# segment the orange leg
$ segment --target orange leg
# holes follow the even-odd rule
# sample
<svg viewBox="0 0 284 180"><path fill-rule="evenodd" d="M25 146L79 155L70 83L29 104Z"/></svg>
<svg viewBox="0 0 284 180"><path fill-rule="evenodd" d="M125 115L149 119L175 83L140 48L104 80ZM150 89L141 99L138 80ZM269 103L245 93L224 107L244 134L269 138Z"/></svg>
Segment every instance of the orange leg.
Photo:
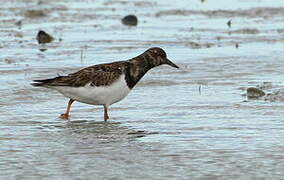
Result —
<svg viewBox="0 0 284 180"><path fill-rule="evenodd" d="M105 123L109 118L108 113L108 107L104 105L104 119Z"/></svg>
<svg viewBox="0 0 284 180"><path fill-rule="evenodd" d="M71 106L74 101L73 99L70 99L68 103L67 108L65 113L60 115L60 118L67 120L69 119L69 115L71 108Z"/></svg>

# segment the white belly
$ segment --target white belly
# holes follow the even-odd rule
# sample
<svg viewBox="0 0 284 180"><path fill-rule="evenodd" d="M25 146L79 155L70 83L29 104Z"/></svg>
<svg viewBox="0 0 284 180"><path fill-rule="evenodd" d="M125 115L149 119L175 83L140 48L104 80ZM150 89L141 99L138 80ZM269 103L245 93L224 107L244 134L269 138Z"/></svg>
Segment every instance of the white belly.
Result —
<svg viewBox="0 0 284 180"><path fill-rule="evenodd" d="M130 90L126 83L125 79L125 75L121 75L120 78L113 83L109 86L99 86L101 87L94 86L90 86L90 84L85 85L87 86L81 87L74 87L62 86L50 87L58 91L64 95L65 96L74 100L85 103L95 105L104 105L108 106L123 99L123 98L127 96L130 91Z"/></svg>

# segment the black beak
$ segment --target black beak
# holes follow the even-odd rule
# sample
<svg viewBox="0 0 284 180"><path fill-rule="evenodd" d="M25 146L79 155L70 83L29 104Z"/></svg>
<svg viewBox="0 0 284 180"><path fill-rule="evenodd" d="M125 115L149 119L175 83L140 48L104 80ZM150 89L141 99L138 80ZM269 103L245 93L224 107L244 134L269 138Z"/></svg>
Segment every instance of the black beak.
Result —
<svg viewBox="0 0 284 180"><path fill-rule="evenodd" d="M166 59L166 64L167 64L173 67L178 68L179 68L179 67L168 59Z"/></svg>

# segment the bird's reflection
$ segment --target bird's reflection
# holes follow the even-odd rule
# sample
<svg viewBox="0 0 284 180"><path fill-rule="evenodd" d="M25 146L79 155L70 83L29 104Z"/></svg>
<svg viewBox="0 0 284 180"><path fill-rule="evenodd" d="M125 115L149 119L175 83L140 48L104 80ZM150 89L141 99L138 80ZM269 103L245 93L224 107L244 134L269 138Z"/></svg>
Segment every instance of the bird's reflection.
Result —
<svg viewBox="0 0 284 180"><path fill-rule="evenodd" d="M90 121L84 120L77 120L75 121L70 121L66 124L65 129L67 133L78 136L84 139L88 139L90 138L94 139L99 140L105 143L109 142L125 140L131 140L144 137L149 134L153 134L145 131L140 130L138 131L124 126L119 122Z"/></svg>

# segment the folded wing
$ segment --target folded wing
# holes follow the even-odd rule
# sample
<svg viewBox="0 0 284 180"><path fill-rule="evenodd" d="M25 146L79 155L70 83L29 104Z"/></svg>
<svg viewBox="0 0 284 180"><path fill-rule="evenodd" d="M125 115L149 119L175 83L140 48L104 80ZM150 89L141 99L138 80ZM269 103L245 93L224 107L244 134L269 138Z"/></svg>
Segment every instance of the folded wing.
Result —
<svg viewBox="0 0 284 180"><path fill-rule="evenodd" d="M104 64L92 66L82 69L77 72L69 74L66 76L59 76L54 78L48 79L38 80L34 80L34 84L33 82L32 85L37 86L42 86L46 87L55 86L63 86L80 87L89 84L92 86L107 86L109 85L119 78L122 73L121 63L117 62L119 63L113 64Z"/></svg>

